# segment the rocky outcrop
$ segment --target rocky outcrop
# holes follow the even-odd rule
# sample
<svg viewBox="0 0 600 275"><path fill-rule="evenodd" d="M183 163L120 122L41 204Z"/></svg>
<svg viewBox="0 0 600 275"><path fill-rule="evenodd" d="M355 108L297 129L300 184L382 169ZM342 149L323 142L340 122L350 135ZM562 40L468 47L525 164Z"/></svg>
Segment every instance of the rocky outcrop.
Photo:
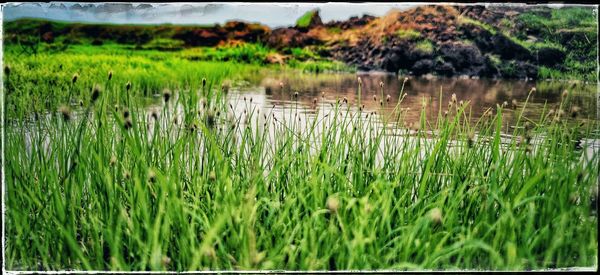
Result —
<svg viewBox="0 0 600 275"><path fill-rule="evenodd" d="M346 30L358 27L361 27L366 25L375 19L376 17L369 15L363 15L362 17L354 16L345 21L333 21L325 24L324 26L328 28L338 28L342 30Z"/></svg>
<svg viewBox="0 0 600 275"><path fill-rule="evenodd" d="M281 28L273 30L270 34L266 39L266 44L271 47L276 49L280 49L288 47L301 47L313 45L322 43L317 37L315 37L310 35L295 28Z"/></svg>
<svg viewBox="0 0 600 275"><path fill-rule="evenodd" d="M319 14L319 9L315 9L310 11L309 11L299 18L296 22L295 28L299 30L304 31L323 25L323 23Z"/></svg>
<svg viewBox="0 0 600 275"><path fill-rule="evenodd" d="M217 25L213 27L203 28L183 28L176 33L172 38L182 40L186 46L215 46L231 40L237 40L251 43L254 42L260 42L266 39L271 32L271 31L268 27L258 24L250 24L243 22L231 21L222 26Z"/></svg>

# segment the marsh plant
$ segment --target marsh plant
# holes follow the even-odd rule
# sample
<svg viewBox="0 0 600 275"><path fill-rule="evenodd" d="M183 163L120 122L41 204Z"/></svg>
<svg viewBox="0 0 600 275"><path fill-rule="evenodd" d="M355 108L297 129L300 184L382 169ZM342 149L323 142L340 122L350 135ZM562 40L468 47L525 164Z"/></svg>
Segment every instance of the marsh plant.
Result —
<svg viewBox="0 0 600 275"><path fill-rule="evenodd" d="M382 122L374 112L366 112L361 104L362 80L357 80L358 106L345 98L311 119L298 113L279 116L255 108L249 99L243 112L227 104L221 83L228 74L210 65L201 76L180 74L154 83L155 73L144 76L112 69L107 81L106 74L88 75L85 70L59 84L78 98L89 98L89 104L75 110L62 95L54 114L31 121L22 107L32 103L33 97L8 99L8 104L14 104L5 130L6 228L6 267L12 270L237 270L278 269L297 270L402 269L463 269L522 270L597 265L597 208L598 154L574 145L596 134L597 122L574 123L558 111L544 111L540 117L524 117L528 101L493 108L471 125L468 103L452 94L449 106L439 108L436 120L426 120L427 101L419 111L422 119L405 132L402 93L391 116ZM163 101L161 109L149 111L129 96L143 94L152 89ZM505 112L514 112L518 119L511 136L502 132ZM23 70L12 70L9 90L25 95L18 81ZM567 93L559 105L547 107L562 111L575 109ZM383 81L378 92L382 105L392 103ZM325 93L313 105L325 106ZM292 100L302 95L294 90ZM191 85L180 85L183 78Z"/></svg>

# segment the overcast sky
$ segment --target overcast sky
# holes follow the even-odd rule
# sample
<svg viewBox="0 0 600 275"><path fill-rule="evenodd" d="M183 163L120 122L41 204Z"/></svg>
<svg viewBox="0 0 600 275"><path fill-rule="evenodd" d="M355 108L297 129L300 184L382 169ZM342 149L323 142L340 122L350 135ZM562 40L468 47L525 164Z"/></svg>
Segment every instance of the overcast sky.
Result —
<svg viewBox="0 0 600 275"><path fill-rule="evenodd" d="M319 7L321 19L325 22L332 20L345 20L352 16L360 16L367 14L378 16L383 15L393 8L405 10L418 4L412 3L170 3L166 4L154 3L141 4L113 3L103 4L85 3L52 2L48 3L33 3L7 4L4 8L4 20L8 21L23 18L42 18L54 20L82 22L97 22L147 24L169 23L176 24L221 24L231 20L239 20L251 22L258 22L272 27L293 26L296 19L309 10Z"/></svg>

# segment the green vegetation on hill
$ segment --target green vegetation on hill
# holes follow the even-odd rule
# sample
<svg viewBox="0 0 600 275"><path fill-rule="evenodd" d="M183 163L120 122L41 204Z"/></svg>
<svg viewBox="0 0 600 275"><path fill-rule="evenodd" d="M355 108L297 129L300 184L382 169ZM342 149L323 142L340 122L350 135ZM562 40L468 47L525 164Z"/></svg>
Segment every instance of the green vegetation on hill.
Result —
<svg viewBox="0 0 600 275"><path fill-rule="evenodd" d="M468 64L479 64L484 62L494 68L483 76L506 77L531 77L537 75L541 78L567 78L593 81L597 80L597 16L594 9L579 7L568 7L559 9L539 8L524 9L503 18L490 17L488 13L463 14L457 17L458 28L445 28L444 21L450 13L441 12L425 18L422 23L407 21L378 37L376 42L364 49L356 46L345 47L349 37L365 41L356 30L369 25L363 20L361 24L348 27L351 21L327 24L323 31L306 32L313 22L320 22L317 10L308 11L297 20L296 27L278 33L258 24L230 22L222 26L184 26L164 25L154 26L99 24L73 24L32 19L4 22L4 45L20 48L23 54L35 54L41 52L61 52L78 45L124 45L135 50L183 51L192 52L197 60L232 61L255 64L272 63L297 64L301 62L333 65L332 56L349 64L376 69L385 69L395 73L400 68L410 70L414 64L393 64L382 62L387 58L401 63L414 58L395 58L388 42L397 40L408 43L407 49L433 54L432 60L450 61L445 63L444 73L469 74L478 71L461 63L467 56L446 49L443 57L438 51L442 43L469 40L475 51L467 54L473 56L496 55L501 61L498 65L480 60ZM481 29L489 33L488 37L477 34L466 35L472 29ZM423 71L438 71L436 67L424 66ZM398 18L420 17L416 10L409 16L402 16ZM343 48L345 52L336 52L336 46ZM320 47L318 51L312 50L315 46Z"/></svg>
<svg viewBox="0 0 600 275"><path fill-rule="evenodd" d="M307 12L297 19L296 23L296 27L302 28L306 28L309 27L312 19L317 13L317 11L316 10L312 10Z"/></svg>

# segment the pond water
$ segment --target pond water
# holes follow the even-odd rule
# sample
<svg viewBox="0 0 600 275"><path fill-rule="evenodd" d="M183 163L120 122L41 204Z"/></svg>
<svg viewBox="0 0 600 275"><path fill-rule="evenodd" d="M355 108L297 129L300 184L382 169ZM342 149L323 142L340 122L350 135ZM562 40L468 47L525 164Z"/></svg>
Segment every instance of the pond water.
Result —
<svg viewBox="0 0 600 275"><path fill-rule="evenodd" d="M564 117L571 123L576 124L583 122L598 126L596 85L564 82L543 82L473 79L442 78L436 79L414 78L406 79L400 76L381 74L328 74L317 75L287 72L259 72L230 80L230 88L227 97L229 106L217 120L221 129L234 122L240 129L249 123L252 127L264 128L266 123L273 123L274 127L269 127L269 137L275 140L278 127L285 127L294 131L315 130L311 137L317 137L321 130L331 126L333 114L361 117L375 134L383 125L384 117L388 127L385 134L394 138L389 141L400 144L414 136L423 109L428 121L433 125L438 114L444 114L453 95L468 106L466 113L468 119L475 125L488 109L495 113L496 105L506 102L508 106L503 113L503 129L502 142L504 147L509 146L510 134L524 103L529 95L527 106L523 112L524 117L533 121L539 121L542 115L553 109L558 111L564 90L569 91L569 105L580 107L577 117L573 118L568 107L564 107L565 111ZM172 119L183 121L185 114L183 105L170 104L165 107L160 94L155 96L146 107L149 136L153 135L154 121L149 114L155 113L162 118L166 111L169 119L161 119L161 128L165 130ZM600 132L594 130L591 137L582 137L581 146L586 153L583 157L589 160L600 152ZM33 128L25 130L27 149L31 149L32 142L30 134L37 131ZM543 133L532 136L531 144L535 145L545 138ZM361 80L361 101L358 105L358 76ZM435 132L420 128L430 136L435 136ZM457 141L450 147L460 147L465 144ZM177 102L178 93L175 93L173 102ZM76 119L83 112L79 110L75 115ZM397 123L399 114L403 123ZM321 126L313 127L315 121ZM534 86L536 92L530 92ZM397 104L402 97L401 105ZM516 105L513 110L513 100Z"/></svg>
<svg viewBox="0 0 600 275"><path fill-rule="evenodd" d="M358 110L358 76L362 80L361 104L366 112L376 112L380 114L391 114L398 102L402 92L405 96L400 106L404 113L403 120L409 124L418 122L421 114L422 102L426 101L426 114L428 120L434 120L438 114L447 110L452 94L456 94L457 101L469 102L467 112L475 123L490 107L494 112L497 104L508 104L505 114L505 121L514 122L532 88L537 88L531 96L525 109L523 115L531 120L539 120L542 113L553 109L558 110L563 91L569 91L571 103L581 109L578 113L578 120L598 120L597 86L573 82L564 82L474 79L442 78L431 79L421 78L408 78L405 82L405 77L386 74L361 74L309 75L285 72L277 74L258 74L252 77L247 77L245 82L235 88L230 98L235 101L243 97L253 98L254 103L265 108L270 108L274 105L276 110L297 109L315 113L323 106L322 102L335 103L338 99L343 103L345 97L352 110ZM570 116L570 108L564 108L566 113ZM298 98L293 96L298 91ZM516 105L513 111L513 100Z"/></svg>

